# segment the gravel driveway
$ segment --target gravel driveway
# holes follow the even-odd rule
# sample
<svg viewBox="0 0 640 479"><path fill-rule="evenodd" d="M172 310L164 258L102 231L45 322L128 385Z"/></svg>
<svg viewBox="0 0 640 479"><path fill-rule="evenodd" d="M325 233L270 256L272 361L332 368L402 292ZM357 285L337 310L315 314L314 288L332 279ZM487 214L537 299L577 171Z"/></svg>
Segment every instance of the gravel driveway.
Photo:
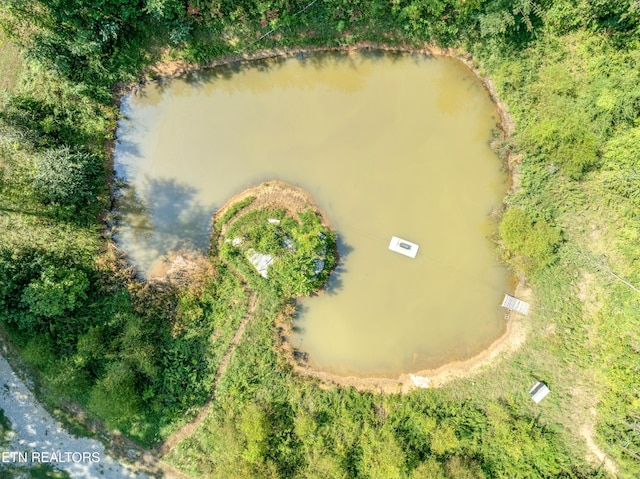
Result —
<svg viewBox="0 0 640 479"><path fill-rule="evenodd" d="M106 454L104 447L99 441L87 438L75 438L65 431L62 425L49 414L36 400L31 392L17 376L4 358L0 354L0 409L4 410L4 414L11 423L10 443L0 454L0 472L3 468L3 463L16 466L26 466L37 463L45 463L68 472L73 479L114 479L128 478L147 479L148 475L129 469Z"/></svg>

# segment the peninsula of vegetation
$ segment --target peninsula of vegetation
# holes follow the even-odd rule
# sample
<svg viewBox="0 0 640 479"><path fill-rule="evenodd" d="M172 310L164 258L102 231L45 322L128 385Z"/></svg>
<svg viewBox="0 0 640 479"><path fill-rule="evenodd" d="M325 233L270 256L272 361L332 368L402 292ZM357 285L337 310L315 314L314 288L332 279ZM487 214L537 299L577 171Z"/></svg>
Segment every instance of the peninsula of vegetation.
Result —
<svg viewBox="0 0 640 479"><path fill-rule="evenodd" d="M124 447L160 462L168 477L374 478L633 477L640 475L640 325L637 312L640 308L640 183L637 172L640 154L640 9L636 1L539 0L255 1L115 1L103 2L4 2L0 8L0 326L6 359L31 378L39 399L70 426ZM312 205L294 209L247 199L228 206L215 220L211 262L185 282L137 280L108 235L112 195L111 152L118 111L113 92L164 73L163 66L212 64L222 58L250 56L258 51L315 48L348 48L361 42L393 48L441 48L460 53L494 88L510 116L509 135L494 148L514 166L513 189L505 199L497 239L503 259L532 291L536 301L527 339L517 351L468 377L455 379L439 388L386 395L318 382L297 373L281 351L282 319L290 297L311 292L322 284L334 264L333 233ZM539 405L531 400L527 390L540 380L552 391ZM272 258L265 280L251 263ZM11 424L3 419L0 448Z"/></svg>

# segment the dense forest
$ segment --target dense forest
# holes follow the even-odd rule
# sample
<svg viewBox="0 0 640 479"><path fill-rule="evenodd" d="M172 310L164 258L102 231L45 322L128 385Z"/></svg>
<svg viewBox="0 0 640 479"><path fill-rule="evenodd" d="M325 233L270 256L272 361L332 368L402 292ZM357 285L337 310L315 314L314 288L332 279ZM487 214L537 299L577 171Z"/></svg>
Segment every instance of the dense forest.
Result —
<svg viewBox="0 0 640 479"><path fill-rule="evenodd" d="M112 429L151 449L192 418L209 397L216 370L255 292L255 315L215 389L208 416L195 432L163 455L163 459L194 477L393 478L608 477L610 473L586 448L591 439L612 459L619 477L640 477L640 74L640 3L634 0L232 0L95 0L4 0L0 7L0 329L36 380L40 398L53 409L79 405ZM296 375L274 347L274 324L294 291L283 282L269 282L250 272L237 256L211 253L212 271L183 286L139 282L125 266L105 231L112 195L111 151L118 117L117 90L152 75L152 65L177 60L196 64L259 50L289 47L354 45L366 41L414 48L433 43L469 57L480 73L492 82L509 112L505 137L495 148L514 168L515 190L507 197L499 228L502 257L534 291L535 308L528 340L518 352L469 381L460 380L442 388L403 395L372 394L341 387L324 387ZM554 391L540 406L531 402L526 389L540 378Z"/></svg>

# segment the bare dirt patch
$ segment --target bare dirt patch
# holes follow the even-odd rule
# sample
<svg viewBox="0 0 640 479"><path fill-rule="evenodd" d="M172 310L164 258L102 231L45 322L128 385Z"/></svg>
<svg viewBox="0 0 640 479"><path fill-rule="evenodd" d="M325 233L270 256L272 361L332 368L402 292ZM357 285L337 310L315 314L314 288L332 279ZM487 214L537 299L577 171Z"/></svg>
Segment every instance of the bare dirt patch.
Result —
<svg viewBox="0 0 640 479"><path fill-rule="evenodd" d="M218 232L222 237L230 225L234 223L236 219L245 214L255 210L270 209L282 209L292 218L297 219L297 213L310 210L319 215L323 226L330 227L326 216L315 204L310 194L303 189L278 180L266 182L246 190L230 199L215 213L213 220L214 226L235 205L251 197L255 198L251 203L238 211L221 228Z"/></svg>
<svg viewBox="0 0 640 479"><path fill-rule="evenodd" d="M215 270L211 262L203 255L197 252L180 250L173 252L161 258L155 263L147 274L147 281L154 282L164 282L179 286L184 286L188 285L193 288L215 274Z"/></svg>
<svg viewBox="0 0 640 479"><path fill-rule="evenodd" d="M590 416L584 415L588 418L581 428L579 433L585 438L587 449L587 460L595 464L602 464L605 470L612 476L617 477L618 471L618 467L598 446L595 441L595 436L594 429L595 419L597 414L595 408L589 408Z"/></svg>
<svg viewBox="0 0 640 479"><path fill-rule="evenodd" d="M597 417L596 407L598 402L597 394L592 385L603 383L597 377L595 371L591 371L588 384L578 384L572 397L578 398L581 403L577 409L583 411L580 415L575 418L575 432L584 438L587 451L586 459L593 464L602 466L610 475L617 477L618 467L614 460L605 454L597 444L594 429ZM583 308L582 314L588 321L587 333L590 346L596 348L598 342L602 340L598 332L599 321L598 314L603 306L602 293L601 289L594 273L582 270L581 276L577 284L577 296L581 301Z"/></svg>

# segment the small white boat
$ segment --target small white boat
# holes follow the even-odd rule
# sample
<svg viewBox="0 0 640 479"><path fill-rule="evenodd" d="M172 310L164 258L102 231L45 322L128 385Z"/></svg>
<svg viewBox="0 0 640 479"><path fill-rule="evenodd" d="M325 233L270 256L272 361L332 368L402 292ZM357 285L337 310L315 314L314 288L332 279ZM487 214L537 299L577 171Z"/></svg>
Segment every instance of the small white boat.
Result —
<svg viewBox="0 0 640 479"><path fill-rule="evenodd" d="M393 236L389 245L389 249L393 251L404 255L415 259L419 246L418 245L407 240L394 236Z"/></svg>

